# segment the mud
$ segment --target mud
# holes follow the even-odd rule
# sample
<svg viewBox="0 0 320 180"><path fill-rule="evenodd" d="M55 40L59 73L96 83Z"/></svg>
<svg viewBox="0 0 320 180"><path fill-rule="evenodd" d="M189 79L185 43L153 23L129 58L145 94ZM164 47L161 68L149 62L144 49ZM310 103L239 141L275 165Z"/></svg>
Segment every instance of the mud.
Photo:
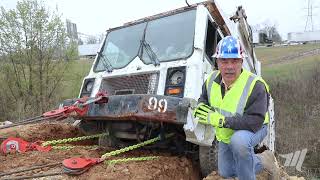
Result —
<svg viewBox="0 0 320 180"><path fill-rule="evenodd" d="M124 179L175 179L182 180L186 179L195 180L200 179L198 168L194 167L191 161L185 157L181 157L173 156L168 153L161 153L153 151L134 150L134 151L125 153L112 158L110 159L147 156L160 156L156 160L120 163L112 165L107 165L103 163L94 166L84 173L78 176L71 176L66 174L41 178L39 179ZM78 148L69 150L54 150L47 152L30 151L25 153L17 153L5 155L1 154L0 157L0 178L6 178L31 176L36 174L57 172L61 172L62 167L61 165L51 168L44 168L14 175L1 177L1 173L6 173L39 165L61 162L65 159L72 157L99 157L109 150L101 149L86 149L80 146ZM78 130L70 125L66 124L46 123L42 124L29 125L0 130L0 138L9 137L20 137L27 141L31 142L39 140L44 140L42 141L57 139L72 137L81 136ZM86 144L94 143L97 141L88 142Z"/></svg>
<svg viewBox="0 0 320 180"><path fill-rule="evenodd" d="M84 145L90 145L97 144L97 140L86 140L85 142L72 144L77 147L69 150L52 150L48 152L29 151L24 153L0 154L0 179L5 179L20 178L24 179L35 175L53 173L61 173L59 175L43 177L36 179L73 179L88 180L86 179L99 180L105 179L112 180L127 180L131 179L144 180L196 180L201 179L200 175L199 168L193 164L191 160L184 157L174 156L168 153L146 150L136 150L117 155L106 160L132 157L153 156L157 156L160 158L153 160L121 163L110 165L102 163L93 166L81 175L72 175L62 174L62 164L51 167L46 167L38 169L5 176L2 174L36 166L62 162L65 159L73 157L100 158L104 153L109 152L114 149L103 149L95 147L84 148ZM0 130L0 142L8 137L19 137L29 142L34 142L38 140L45 141L65 138L82 136L78 129L67 123L39 123L41 124L26 125ZM207 180L219 180L223 179L214 171L203 179ZM264 180L268 179L268 175L265 171L257 175L257 180ZM282 170L282 179L301 180L304 178L290 177Z"/></svg>

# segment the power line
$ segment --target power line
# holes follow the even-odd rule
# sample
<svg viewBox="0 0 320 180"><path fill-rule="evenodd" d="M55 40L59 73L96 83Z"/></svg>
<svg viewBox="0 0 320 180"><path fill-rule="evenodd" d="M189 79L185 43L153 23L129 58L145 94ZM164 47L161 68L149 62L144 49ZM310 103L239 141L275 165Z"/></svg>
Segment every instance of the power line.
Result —
<svg viewBox="0 0 320 180"><path fill-rule="evenodd" d="M310 28L308 28L308 25L311 26L311 30L312 31L314 31L313 16L314 16L313 11L314 8L319 8L317 7L313 7L312 3L311 1L313 0L308 0L308 7L307 9L308 13L305 26L305 30L303 31L307 31L308 30L306 29L310 29Z"/></svg>

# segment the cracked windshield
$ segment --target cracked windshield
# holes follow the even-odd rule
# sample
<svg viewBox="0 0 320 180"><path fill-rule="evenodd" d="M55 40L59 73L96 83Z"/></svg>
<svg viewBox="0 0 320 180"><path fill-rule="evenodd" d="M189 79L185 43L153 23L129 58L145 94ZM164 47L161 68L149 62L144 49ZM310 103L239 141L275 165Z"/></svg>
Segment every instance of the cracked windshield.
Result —
<svg viewBox="0 0 320 180"><path fill-rule="evenodd" d="M122 68L126 66L134 59L139 56L143 63L148 64L159 62L169 61L186 58L192 54L193 50L193 44L196 10L191 10L189 11L161 18L148 22L138 24L120 29L113 30L108 35L96 65L95 71L103 71L107 69L107 65L114 69Z"/></svg>

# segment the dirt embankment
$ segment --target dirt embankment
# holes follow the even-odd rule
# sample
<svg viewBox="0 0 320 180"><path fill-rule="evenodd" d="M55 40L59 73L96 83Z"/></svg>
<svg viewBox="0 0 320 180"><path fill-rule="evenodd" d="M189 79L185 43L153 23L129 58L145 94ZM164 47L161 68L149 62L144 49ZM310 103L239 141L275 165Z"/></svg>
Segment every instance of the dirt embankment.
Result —
<svg viewBox="0 0 320 180"><path fill-rule="evenodd" d="M106 165L102 163L94 166L84 173L78 176L70 176L65 174L48 177L48 179L130 179L175 179L182 180L186 179L195 180L199 179L199 172L189 159L182 157L173 156L167 153L162 153L139 150L125 153L111 159L129 157L154 156L159 156L159 159L147 161L122 163L111 165ZM61 172L61 166L56 166L52 168L44 168L31 171L25 173L15 174L15 176L1 176L1 174L38 165L61 162L65 159L72 157L100 157L107 150L97 149L87 149L79 147L71 150L53 150L49 152L44 152L32 151L21 154L16 153L7 155L0 154L0 178L30 176L43 173L48 173ZM5 129L0 131L0 137L20 137L27 141L32 142L39 140L49 140L66 138L71 137L81 136L77 129L67 124L61 124L45 123ZM86 144L91 144L95 141L87 141Z"/></svg>
<svg viewBox="0 0 320 180"><path fill-rule="evenodd" d="M154 156L160 156L156 160L120 163L112 165L107 165L102 163L95 165L83 174L75 176L71 176L66 174L61 174L53 176L39 178L42 179L81 179L85 180L90 179L117 179L159 180L196 180L201 179L199 170L190 160L185 157L172 156L171 154L167 153L143 150L135 150L110 158L114 159L131 157ZM111 150L92 148L83 148L83 146L76 146L78 147L70 150L52 150L49 152L30 151L25 153L4 154L0 154L0 179L7 178L24 178L40 174L59 173L63 172L61 163L52 167L47 167L10 175L4 176L4 173L25 169L42 165L62 162L65 158L78 157L97 158ZM68 124L47 123L28 125L0 130L0 141L8 137L19 137L27 141L32 142L39 140L45 141L49 140L58 139L81 136L78 130L74 127ZM205 180L218 180L222 179L216 172L212 172ZM267 179L267 173L263 172L257 176L257 180L263 180ZM79 144L81 145L91 145L97 142L93 140L88 140ZM284 179L301 180L301 179L290 177L284 173L281 174Z"/></svg>

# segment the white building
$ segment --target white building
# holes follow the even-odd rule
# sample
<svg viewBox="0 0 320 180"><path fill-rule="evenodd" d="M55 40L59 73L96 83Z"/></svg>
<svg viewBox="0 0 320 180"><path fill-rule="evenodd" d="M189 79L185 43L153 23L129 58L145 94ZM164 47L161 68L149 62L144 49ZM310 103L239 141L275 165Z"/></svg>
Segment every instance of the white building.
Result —
<svg viewBox="0 0 320 180"><path fill-rule="evenodd" d="M320 41L320 31L308 31L306 32L292 32L288 33L288 41L291 42L307 42L316 41Z"/></svg>
<svg viewBox="0 0 320 180"><path fill-rule="evenodd" d="M86 44L82 45L79 45L78 47L79 57L86 58L94 59L100 47L100 44Z"/></svg>

